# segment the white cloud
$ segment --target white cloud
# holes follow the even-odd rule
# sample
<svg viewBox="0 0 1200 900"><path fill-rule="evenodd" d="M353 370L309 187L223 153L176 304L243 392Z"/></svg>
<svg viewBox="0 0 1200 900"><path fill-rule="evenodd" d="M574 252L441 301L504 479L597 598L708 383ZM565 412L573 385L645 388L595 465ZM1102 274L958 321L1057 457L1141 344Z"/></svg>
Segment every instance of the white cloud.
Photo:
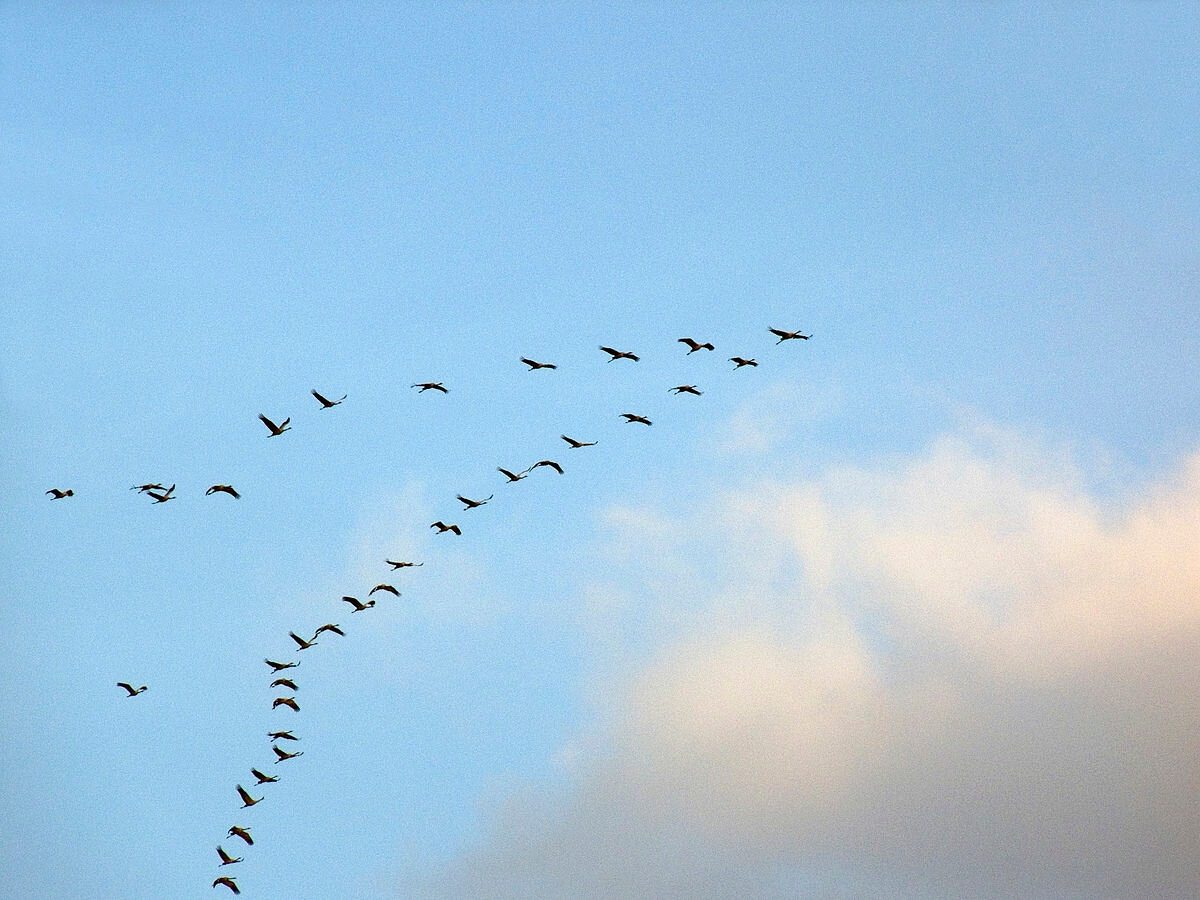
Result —
<svg viewBox="0 0 1200 900"><path fill-rule="evenodd" d="M429 896L524 897L978 896L1184 897L1200 883L1200 457L1186 459L1178 473L1114 505L1088 490L1070 460L1012 436L984 429L942 439L916 458L721 496L692 520L677 523L655 510L623 510L609 519L627 568L613 576L642 586L617 592L597 585L595 596L632 596L634 602L592 602L585 606L597 672L598 722L562 751L571 768L571 789L555 796L520 789L496 815L491 840L417 892ZM680 592L678 572L703 572Z"/></svg>

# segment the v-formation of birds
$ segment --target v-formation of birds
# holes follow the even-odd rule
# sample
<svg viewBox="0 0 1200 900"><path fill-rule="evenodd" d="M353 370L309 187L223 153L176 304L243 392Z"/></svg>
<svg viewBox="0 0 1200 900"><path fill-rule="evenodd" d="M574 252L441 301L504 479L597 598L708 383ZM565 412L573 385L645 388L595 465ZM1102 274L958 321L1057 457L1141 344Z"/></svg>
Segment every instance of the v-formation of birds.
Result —
<svg viewBox="0 0 1200 900"><path fill-rule="evenodd" d="M292 692L274 697L271 709L287 708L294 714L301 710L296 695L300 687L294 679L279 674L299 666L300 660L281 662L266 658L265 663L277 677L269 687ZM284 750L280 742L297 742L301 739L289 729L269 731L267 736L277 764L293 760L303 755L303 751ZM498 467L508 484L518 483L538 469L548 469L562 476L565 470L556 460L542 459L519 471ZM160 505L176 499L176 484L166 485L153 482L132 486L133 490ZM298 653L314 648L323 634L346 635L337 623L326 623L317 628L310 638L288 631ZM381 583L371 588L366 601L347 595L340 598L351 607L351 614L375 608L376 600L371 597L379 591L398 598L401 592L391 584ZM262 413L259 418L271 437L278 437L292 430L290 416L277 423ZM620 361L636 363L641 357L633 352L600 346L609 363ZM495 495L473 498L460 494L456 498L462 505L462 513L490 504ZM229 828L226 837L240 839L247 848L255 843L249 827L235 824ZM809 340L811 334L772 328L770 332L778 338L777 345L791 340ZM713 352L714 344L683 337L676 341L688 347L687 355L702 351ZM267 796L254 797L242 784L235 786L243 809L253 808ZM451 390L441 382L421 382L411 385L419 393L432 392L446 394ZM314 389L311 393L323 411L342 405L348 395L331 400ZM430 525L438 534L462 535L462 529L458 524L437 520ZM220 843L216 848L220 868L241 863L244 857L231 855ZM281 778L251 767L255 788L277 783ZM556 364L523 357L519 360L531 372L558 369ZM231 484L214 484L207 488L205 496L221 492L234 499L242 496ZM234 894L242 893L234 876L220 875L212 883L212 887L224 886ZM134 698L147 691L149 686L120 682L116 685L126 692L126 698ZM668 389L676 395L701 396L703 392L695 384L683 384ZM581 440L562 434L561 438L570 450L595 446L598 442ZM626 412L619 415L629 424L652 425L652 420L641 414ZM73 489L52 488L46 492L54 501L74 497ZM736 369L759 366L755 359L734 356L729 359ZM419 563L387 559L386 563L394 571L424 565Z"/></svg>

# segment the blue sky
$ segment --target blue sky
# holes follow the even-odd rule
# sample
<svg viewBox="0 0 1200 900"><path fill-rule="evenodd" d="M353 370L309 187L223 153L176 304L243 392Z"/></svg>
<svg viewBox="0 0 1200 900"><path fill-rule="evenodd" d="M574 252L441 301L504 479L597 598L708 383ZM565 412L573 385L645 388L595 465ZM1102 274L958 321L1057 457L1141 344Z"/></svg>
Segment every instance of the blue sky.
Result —
<svg viewBox="0 0 1200 900"><path fill-rule="evenodd" d="M813 633L776 613L820 595L903 681L908 637L873 600L878 572L813 581L819 560L842 558L800 527L813 496L846 520L897 530L915 496L976 484L968 512L999 483L1076 499L1069 521L1138 522L1137 510L1189 508L1188 461L1197 451L1200 20L1188 5L986 6L456 5L55 9L12 3L0 11L0 238L4 495L3 633L0 857L14 897L206 897L228 825L251 824L258 839L236 871L247 896L558 895L563 885L532 857L611 821L636 834L638 811L593 803L653 774L626 772L641 739L670 745L666 719L627 731L685 662L746 651L749 667ZM665 897L702 878L716 896L787 896L803 890L953 895L967 855L908 869L892 859L795 842L789 846L672 874L670 841L645 859ZM264 656L291 657L288 635L329 621L349 630L302 654L301 714L271 710ZM233 786L264 764L286 776L260 808L239 812ZM405 596L353 617L337 599L389 579ZM1059 683L1087 720L1130 724L1129 710L1093 709L1076 670ZM273 768L265 732L295 724L305 757ZM784 818L748 816L747 834L789 835L813 804L802 796ZM1168 603L1154 640L1190 646L1197 624ZM1018 891L1053 896L1081 888L1066 861ZM725 844L702 827L730 812L681 806L679 833ZM521 467L549 455L567 468L505 486L495 466ZM579 865L582 893L651 881ZM178 484L178 501L155 507L127 487L154 480ZM794 542L777 547L752 524L779 514ZM768 326L811 330L813 341L775 346ZM268 440L257 413L292 418L293 431ZM1073 584L1080 560L1029 563ZM984 535L1021 533L1032 500ZM642 362L605 364L599 343L636 350ZM422 558L426 566L389 578L386 555ZM1187 872L1168 857L1157 863L1167 895ZM681 335L713 340L718 352L684 357ZM458 513L457 492L497 498L481 510ZM462 538L431 536L435 518L462 523ZM558 362L556 372L525 373L519 355ZM127 703L112 684L122 679L152 688ZM1158 559L1130 527L1130 560ZM444 380L449 395L415 394L410 383ZM215 482L234 483L243 500L202 494ZM666 388L694 381L705 396L674 398ZM958 655L990 660L1001 636ZM320 412L308 389L349 400ZM933 610L940 586L907 584ZM1015 694L1035 731L1045 710ZM760 368L732 372L731 355L757 356ZM625 410L649 414L653 428L622 424ZM559 433L600 441L568 452ZM1112 883L1144 886L1144 875L1114 872ZM1097 728L1100 756L1121 728ZM548 833L514 849L505 834ZM77 496L53 503L42 492L58 485ZM735 600L753 582L763 605Z"/></svg>

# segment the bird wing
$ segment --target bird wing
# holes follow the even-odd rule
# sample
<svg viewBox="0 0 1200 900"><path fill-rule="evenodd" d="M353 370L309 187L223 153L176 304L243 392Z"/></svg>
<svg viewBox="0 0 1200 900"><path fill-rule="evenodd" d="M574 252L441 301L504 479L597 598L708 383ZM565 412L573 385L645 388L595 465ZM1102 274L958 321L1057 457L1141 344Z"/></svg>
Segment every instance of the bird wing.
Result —
<svg viewBox="0 0 1200 900"><path fill-rule="evenodd" d="M131 696L135 695L136 692L130 683L120 682L117 685L117 686L125 689L129 694Z"/></svg>
<svg viewBox="0 0 1200 900"><path fill-rule="evenodd" d="M304 649L309 643L297 635L293 632L289 632L289 636L297 643L300 649Z"/></svg>
<svg viewBox="0 0 1200 900"><path fill-rule="evenodd" d="M324 406L331 406L334 404L314 389L310 393Z"/></svg>
<svg viewBox="0 0 1200 900"><path fill-rule="evenodd" d="M240 785L237 785L237 791L244 803L250 804L255 802L253 797Z"/></svg>
<svg viewBox="0 0 1200 900"><path fill-rule="evenodd" d="M260 413L258 417L264 424L270 430L273 432L278 431L278 427L268 418L264 415Z"/></svg>
<svg viewBox="0 0 1200 900"><path fill-rule="evenodd" d="M360 610L365 608L363 604L354 597L347 596L343 596L341 599L346 602L350 603L353 607Z"/></svg>
<svg viewBox="0 0 1200 900"><path fill-rule="evenodd" d="M461 536L461 528L457 525L450 525L449 530L455 534Z"/></svg>

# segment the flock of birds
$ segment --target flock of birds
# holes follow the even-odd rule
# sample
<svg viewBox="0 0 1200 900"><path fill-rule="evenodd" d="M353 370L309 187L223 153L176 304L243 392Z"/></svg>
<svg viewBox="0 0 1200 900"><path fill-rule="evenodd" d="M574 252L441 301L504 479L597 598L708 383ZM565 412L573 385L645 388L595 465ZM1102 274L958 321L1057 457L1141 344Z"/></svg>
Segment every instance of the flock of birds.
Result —
<svg viewBox="0 0 1200 900"><path fill-rule="evenodd" d="M300 666L300 659L283 662L264 658L274 678L269 687L276 694L271 703L272 711L282 707L299 714L300 707L296 697L300 687L293 676L280 674ZM283 746L302 740L292 730L275 728L266 733L277 765L305 755L300 750L288 751ZM350 606L352 615L376 607L375 593L384 593L400 598L401 593L392 583L382 582L369 589L366 601L346 594L340 599ZM537 469L548 469L564 475L564 468L554 459L542 459L519 471L497 467L506 484L518 483ZM298 653L314 648L323 634L346 636L340 625L331 622L318 626L310 638L288 631ZM166 485L154 482L130 487L158 504L176 499L176 484ZM268 437L277 437L291 430L290 416L277 423L261 413L258 417L268 431ZM226 837L239 839L247 847L255 845L250 827L234 824L227 830ZM456 497L465 512L482 507L493 500L494 493L477 500L458 493ZM685 337L676 340L688 348L686 356L699 351L714 352L714 344ZM641 358L632 352L601 346L610 363L620 360L638 362ZM240 783L235 786L243 810L263 802L265 796L255 797ZM221 843L216 846L220 869L242 862L243 857L230 854ZM212 887L225 887L235 895L242 893L234 876L220 874L212 883ZM811 334L770 328L780 344L786 341L811 339ZM438 519L429 526L439 534L462 535L462 527ZM254 788L276 783L281 779L251 766L250 773L255 779ZM311 393L324 411L343 404L348 395L332 400L313 389ZM222 492L235 500L242 496L231 484L214 484L207 488L205 496ZM441 382L422 382L410 386L420 393L431 391L447 394L450 390ZM523 357L519 360L531 371L558 369L555 364ZM695 384L682 384L668 389L672 394L702 396L702 391ZM129 700L147 691L148 685L135 686L128 682L117 682ZM595 446L598 441L582 441L562 433L560 437L572 450ZM386 559L385 563L395 572L424 565L411 561ZM644 415L626 412L619 415L628 423L652 426L652 421ZM74 497L74 489L51 488L45 492L54 501ZM735 369L759 366L755 358L729 357Z"/></svg>

